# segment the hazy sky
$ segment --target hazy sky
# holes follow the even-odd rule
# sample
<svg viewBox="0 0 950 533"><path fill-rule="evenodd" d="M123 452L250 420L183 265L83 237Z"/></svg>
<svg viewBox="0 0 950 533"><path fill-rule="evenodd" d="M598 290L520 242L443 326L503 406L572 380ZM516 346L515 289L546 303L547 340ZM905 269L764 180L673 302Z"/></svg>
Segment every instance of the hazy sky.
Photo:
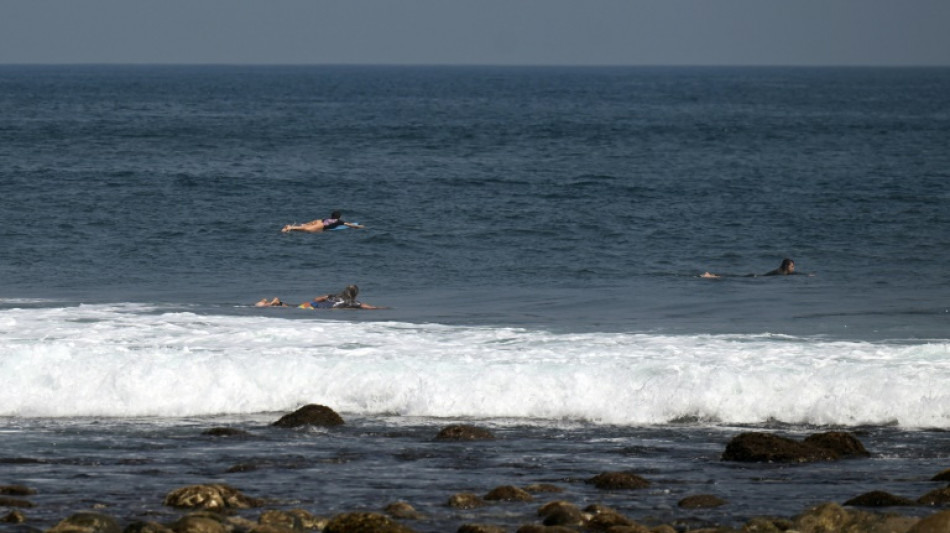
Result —
<svg viewBox="0 0 950 533"><path fill-rule="evenodd" d="M0 0L0 63L170 63L297 64L660 65L950 65L950 0L368 0Z"/></svg>

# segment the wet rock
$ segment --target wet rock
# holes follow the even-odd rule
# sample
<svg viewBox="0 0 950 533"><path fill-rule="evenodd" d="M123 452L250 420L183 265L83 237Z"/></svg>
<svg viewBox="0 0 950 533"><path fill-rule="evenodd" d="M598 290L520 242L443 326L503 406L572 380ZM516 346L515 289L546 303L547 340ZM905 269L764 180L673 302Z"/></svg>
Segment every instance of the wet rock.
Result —
<svg viewBox="0 0 950 533"><path fill-rule="evenodd" d="M37 493L34 489L21 485L0 485L0 495L11 496L29 496L34 495Z"/></svg>
<svg viewBox="0 0 950 533"><path fill-rule="evenodd" d="M794 521L794 528L804 533L835 532L844 530L844 526L850 521L850 515L846 510L836 503L826 503L810 509L797 516Z"/></svg>
<svg viewBox="0 0 950 533"><path fill-rule="evenodd" d="M585 523L587 518L581 510L574 504L564 501L555 501L544 505L538 509L538 515L543 518L543 524L547 526L552 526L556 525L563 526L579 526Z"/></svg>
<svg viewBox="0 0 950 533"><path fill-rule="evenodd" d="M607 531L607 533L655 533L654 530L643 525L634 523L630 525L621 525L610 527ZM672 531L675 533L675 529Z"/></svg>
<svg viewBox="0 0 950 533"><path fill-rule="evenodd" d="M176 533L228 533L228 529L217 519L206 515L190 514L182 517L176 521L171 525L171 529Z"/></svg>
<svg viewBox="0 0 950 533"><path fill-rule="evenodd" d="M781 533L791 529L791 521L778 522L774 519L767 517L754 517L745 523L742 528L743 533Z"/></svg>
<svg viewBox="0 0 950 533"><path fill-rule="evenodd" d="M409 520L421 520L424 516L409 504L405 502L394 502L385 507L384 512L393 518Z"/></svg>
<svg viewBox="0 0 950 533"><path fill-rule="evenodd" d="M327 427L339 426L345 423L341 416L330 408L322 405L308 404L289 414L285 415L271 425L284 428L293 428L308 425Z"/></svg>
<svg viewBox="0 0 950 533"><path fill-rule="evenodd" d="M255 471L259 468L258 465L249 463L242 463L231 466L224 473L239 473Z"/></svg>
<svg viewBox="0 0 950 533"><path fill-rule="evenodd" d="M299 520L303 529L310 530L322 530L325 526L328 520L327 518L320 516L316 516L306 510L300 509L291 509L286 511L286 513L293 515Z"/></svg>
<svg viewBox="0 0 950 533"><path fill-rule="evenodd" d="M726 501L714 495L703 494L701 495L697 495L689 496L680 500L678 503L678 507L686 509L695 509L714 508L722 506L726 504Z"/></svg>
<svg viewBox="0 0 950 533"><path fill-rule="evenodd" d="M434 440L447 441L466 441L489 440L495 440L494 434L486 429L468 425L452 425L442 429L436 436Z"/></svg>
<svg viewBox="0 0 950 533"><path fill-rule="evenodd" d="M110 516L98 513L90 512L78 512L64 519L46 532L49 533L121 533L121 529L117 521Z"/></svg>
<svg viewBox="0 0 950 533"><path fill-rule="evenodd" d="M731 440L722 456L723 460L731 461L754 462L802 463L820 461L829 461L839 458L838 454L832 450L782 437L769 433L750 432L738 435Z"/></svg>
<svg viewBox="0 0 950 533"><path fill-rule="evenodd" d="M137 521L129 524L123 531L123 533L173 533L173 530L159 523L152 521Z"/></svg>
<svg viewBox="0 0 950 533"><path fill-rule="evenodd" d="M361 512L352 512L335 515L331 518L324 529L324 533L412 533L411 529L394 521L388 517L379 513Z"/></svg>
<svg viewBox="0 0 950 533"><path fill-rule="evenodd" d="M269 526L274 526L295 531L302 531L304 528L302 521L298 515L286 511L278 510L268 510L261 513L257 524Z"/></svg>
<svg viewBox="0 0 950 533"><path fill-rule="evenodd" d="M950 469L947 469L934 476L931 480L934 481L950 481Z"/></svg>
<svg viewBox="0 0 950 533"><path fill-rule="evenodd" d="M621 490L647 488L650 484L648 480L634 474L623 472L605 472L587 480L586 483L593 484L597 489L612 490Z"/></svg>
<svg viewBox="0 0 950 533"><path fill-rule="evenodd" d="M846 432L825 432L811 435L804 440L805 444L811 445L834 452L838 458L853 457L869 457L870 454L859 440L850 433Z"/></svg>
<svg viewBox="0 0 950 533"><path fill-rule="evenodd" d="M34 506L30 501L17 498L4 497L0 497L0 507L14 507L29 508Z"/></svg>
<svg viewBox="0 0 950 533"><path fill-rule="evenodd" d="M945 533L950 532L950 511L942 511L922 519L909 529L907 533Z"/></svg>
<svg viewBox="0 0 950 533"><path fill-rule="evenodd" d="M472 509L482 507L486 505L485 501L475 494L469 493L458 493L451 496L448 501L448 506L457 509Z"/></svg>
<svg viewBox="0 0 950 533"><path fill-rule="evenodd" d="M595 531L606 531L617 526L635 526L637 524L618 512L614 511L604 512L593 515L586 523L587 529Z"/></svg>
<svg viewBox="0 0 950 533"><path fill-rule="evenodd" d="M506 533L506 529L504 527L495 525L473 524L464 524L457 529L457 533Z"/></svg>
<svg viewBox="0 0 950 533"><path fill-rule="evenodd" d="M858 496L845 502L844 505L848 506L871 507L908 506L916 505L916 502L909 499L893 495L884 491L872 491Z"/></svg>
<svg viewBox="0 0 950 533"><path fill-rule="evenodd" d="M4 515L0 518L0 522L4 523L13 524L20 524L26 522L26 516L21 512L17 510L13 510Z"/></svg>
<svg viewBox="0 0 950 533"><path fill-rule="evenodd" d="M225 509L245 509L260 506L261 501L244 495L238 490L225 484L208 484L204 485L191 485L174 490L166 495L163 502L164 505L179 508L201 509L219 511Z"/></svg>
<svg viewBox="0 0 950 533"><path fill-rule="evenodd" d="M519 501L526 502L533 501L533 496L525 490L512 486L508 485L494 488L482 498L487 501Z"/></svg>
<svg viewBox="0 0 950 533"><path fill-rule="evenodd" d="M252 436L252 434L246 431L234 428L224 427L217 427L206 430L201 435L216 437L237 437L239 438Z"/></svg>
<svg viewBox="0 0 950 533"><path fill-rule="evenodd" d="M950 487L938 489L929 492L917 500L917 504L932 506L943 506L950 505Z"/></svg>

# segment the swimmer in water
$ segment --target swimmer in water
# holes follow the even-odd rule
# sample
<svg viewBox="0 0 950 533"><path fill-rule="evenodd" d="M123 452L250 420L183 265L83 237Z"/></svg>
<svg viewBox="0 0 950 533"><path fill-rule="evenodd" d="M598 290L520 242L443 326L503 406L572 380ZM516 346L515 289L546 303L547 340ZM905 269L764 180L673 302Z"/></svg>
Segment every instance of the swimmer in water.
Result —
<svg viewBox="0 0 950 533"><path fill-rule="evenodd" d="M304 309L361 309L368 310L387 309L384 307L379 307L357 301L356 298L360 289L355 285L348 285L340 294L328 294L316 297L312 300L295 306ZM291 307L276 297L270 300L264 298L255 304L256 307Z"/></svg>
<svg viewBox="0 0 950 533"><path fill-rule="evenodd" d="M312 233L321 232L325 230L329 230L341 226L346 226L352 228L362 228L364 226L343 221L341 211L333 211L329 218L315 220L302 224L289 224L283 227L282 232L287 233L293 231L299 231Z"/></svg>
<svg viewBox="0 0 950 533"><path fill-rule="evenodd" d="M795 269L795 262L789 258L785 258L777 269L767 272L761 276L791 275L798 274ZM721 275L705 272L699 277L710 279L717 279L722 277ZM758 275L754 274L750 274L745 277L757 277Z"/></svg>

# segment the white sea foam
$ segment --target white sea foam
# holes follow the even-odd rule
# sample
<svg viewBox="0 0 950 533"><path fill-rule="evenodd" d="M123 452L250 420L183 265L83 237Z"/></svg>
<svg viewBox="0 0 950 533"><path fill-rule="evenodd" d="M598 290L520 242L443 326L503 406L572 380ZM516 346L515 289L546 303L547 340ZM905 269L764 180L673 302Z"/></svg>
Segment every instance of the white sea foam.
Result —
<svg viewBox="0 0 950 533"><path fill-rule="evenodd" d="M730 424L754 424L769 420L797 423L851 425L896 423L904 427L950 427L950 340L935 340L928 343L876 343L828 341L767 335L687 336L611 333L563 334L523 329L319 320L291 320L269 316L224 316L155 311L138 305L0 310L0 416L73 417L185 416L286 411L307 403L322 403L344 413L460 418L525 418L541 420L580 420L608 424L644 425L694 418Z"/></svg>

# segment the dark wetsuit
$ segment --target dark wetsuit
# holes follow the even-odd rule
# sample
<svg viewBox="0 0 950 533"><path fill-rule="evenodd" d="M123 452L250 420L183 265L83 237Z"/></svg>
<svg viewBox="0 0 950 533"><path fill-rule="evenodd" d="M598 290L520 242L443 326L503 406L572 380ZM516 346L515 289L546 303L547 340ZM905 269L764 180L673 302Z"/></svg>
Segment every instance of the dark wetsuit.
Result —
<svg viewBox="0 0 950 533"><path fill-rule="evenodd" d="M323 220L323 228L326 230L333 229L340 226L345 224L342 218L338 219L328 218Z"/></svg>

